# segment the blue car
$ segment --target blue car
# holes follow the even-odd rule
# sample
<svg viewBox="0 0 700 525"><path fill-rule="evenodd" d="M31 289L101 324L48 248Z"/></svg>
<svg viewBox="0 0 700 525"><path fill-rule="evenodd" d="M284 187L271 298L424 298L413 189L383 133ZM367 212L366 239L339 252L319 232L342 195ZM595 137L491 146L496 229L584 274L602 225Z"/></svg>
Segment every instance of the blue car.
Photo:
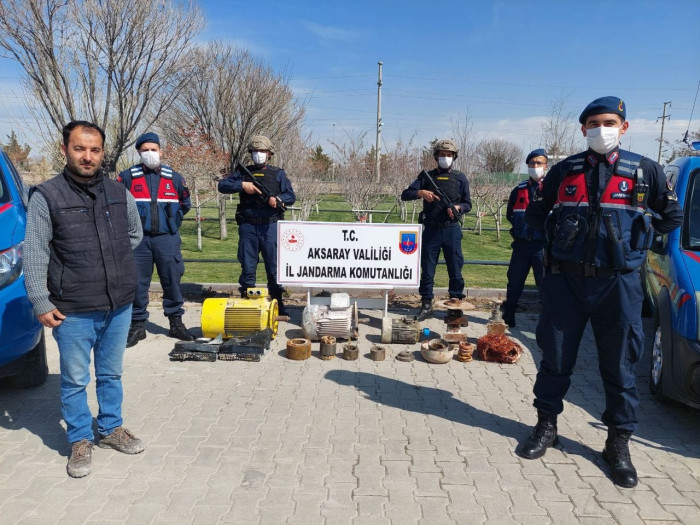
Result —
<svg viewBox="0 0 700 525"><path fill-rule="evenodd" d="M651 353L650 391L657 399L672 399L696 408L700 408L700 156L689 156L675 159L665 169L668 181L674 188L684 212L684 220L682 226L665 236L662 244L650 252L644 267L643 280L647 302L653 314L655 330Z"/></svg>
<svg viewBox="0 0 700 525"><path fill-rule="evenodd" d="M19 174L6 154L0 148L0 378L7 378L11 386L23 388L37 386L44 383L48 374L43 326L38 322L26 294L22 261L22 253L26 222L26 210L28 199L28 191Z"/></svg>

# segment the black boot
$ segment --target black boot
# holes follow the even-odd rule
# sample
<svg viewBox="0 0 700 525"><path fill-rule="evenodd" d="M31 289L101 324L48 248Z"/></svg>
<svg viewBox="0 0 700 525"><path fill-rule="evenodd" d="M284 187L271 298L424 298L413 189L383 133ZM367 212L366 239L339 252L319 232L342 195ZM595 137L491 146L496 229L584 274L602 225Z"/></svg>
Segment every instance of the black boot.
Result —
<svg viewBox="0 0 700 525"><path fill-rule="evenodd" d="M283 299L283 293L276 293L270 295L271 298L277 301L278 305L278 315L283 316L289 316L289 312L286 309Z"/></svg>
<svg viewBox="0 0 700 525"><path fill-rule="evenodd" d="M432 314L433 310L433 300L428 298L422 298L422 304L420 309L416 315L415 319L418 321L422 321L428 318Z"/></svg>
<svg viewBox="0 0 700 525"><path fill-rule="evenodd" d="M126 345L127 348L135 346L139 341L146 338L145 321L132 321L129 328Z"/></svg>
<svg viewBox="0 0 700 525"><path fill-rule="evenodd" d="M510 327L512 328L516 326L515 314L514 310L508 308L504 308L502 311L502 318L505 323Z"/></svg>
<svg viewBox="0 0 700 525"><path fill-rule="evenodd" d="M519 456L528 459L536 459L542 457L545 453L548 447L558 444L557 427L557 416L538 410L538 421L530 437L521 444L516 451Z"/></svg>
<svg viewBox="0 0 700 525"><path fill-rule="evenodd" d="M636 486L638 480L636 470L632 463L629 450L629 442L632 432L612 428L608 430L608 437L602 455L603 459L611 466L611 478L615 484L624 488L632 488Z"/></svg>
<svg viewBox="0 0 700 525"><path fill-rule="evenodd" d="M169 336L184 341L193 341L195 338L191 332L186 328L182 321L182 316L170 316L169 319L170 325Z"/></svg>

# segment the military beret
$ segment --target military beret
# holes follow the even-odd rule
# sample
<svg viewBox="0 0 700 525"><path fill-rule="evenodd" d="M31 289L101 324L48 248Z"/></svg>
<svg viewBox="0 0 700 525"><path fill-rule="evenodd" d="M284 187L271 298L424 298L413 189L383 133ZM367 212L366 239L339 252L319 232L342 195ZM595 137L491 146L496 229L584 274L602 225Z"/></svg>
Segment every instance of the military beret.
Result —
<svg viewBox="0 0 700 525"><path fill-rule="evenodd" d="M533 158L539 156L543 156L548 159L546 152L543 148L539 148L534 150L527 155L525 163L527 164Z"/></svg>
<svg viewBox="0 0 700 525"><path fill-rule="evenodd" d="M585 124L587 117L607 113L611 113L619 115L623 121L626 120L626 107L622 99L612 96L605 96L597 99L593 101L584 109L579 118L580 124Z"/></svg>
<svg viewBox="0 0 700 525"><path fill-rule="evenodd" d="M135 148L138 150L144 143L150 142L158 144L160 146L159 138L157 134L152 132L148 132L143 134L138 137L135 144Z"/></svg>

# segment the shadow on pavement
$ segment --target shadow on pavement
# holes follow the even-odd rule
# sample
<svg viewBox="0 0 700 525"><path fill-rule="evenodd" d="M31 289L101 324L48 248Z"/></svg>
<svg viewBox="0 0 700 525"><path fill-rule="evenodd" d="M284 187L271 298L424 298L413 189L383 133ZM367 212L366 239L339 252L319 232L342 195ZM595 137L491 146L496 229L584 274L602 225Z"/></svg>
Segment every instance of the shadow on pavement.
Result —
<svg viewBox="0 0 700 525"><path fill-rule="evenodd" d="M518 442L528 436L532 427L523 423L481 410L455 398L451 392L440 389L411 384L398 380L368 373L343 370L333 370L325 373L325 378L344 386L353 387L374 402L404 410L440 417L456 423L484 429L513 439ZM585 445L560 436L560 444L557 448L567 453L584 456L595 462L599 452Z"/></svg>
<svg viewBox="0 0 700 525"><path fill-rule="evenodd" d="M6 387L0 387L0 427L9 430L18 430L24 428L41 439L45 446L67 457L70 448L67 442L65 430L61 424L62 418L60 399L60 374L49 374L47 380L42 386L28 389L13 389Z"/></svg>

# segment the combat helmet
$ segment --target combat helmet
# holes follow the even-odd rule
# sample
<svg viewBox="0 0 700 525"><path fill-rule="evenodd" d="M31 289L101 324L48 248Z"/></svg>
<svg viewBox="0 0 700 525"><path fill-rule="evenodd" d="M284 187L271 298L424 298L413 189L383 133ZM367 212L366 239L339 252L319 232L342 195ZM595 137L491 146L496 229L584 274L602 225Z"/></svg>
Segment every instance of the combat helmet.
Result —
<svg viewBox="0 0 700 525"><path fill-rule="evenodd" d="M438 141L437 141L433 149L433 153L436 158L438 155L439 151L449 151L455 153L455 160L458 156L458 149L456 144L454 140L450 139L443 139Z"/></svg>
<svg viewBox="0 0 700 525"><path fill-rule="evenodd" d="M261 135L252 136L247 148L249 152L255 150L268 150L270 153L270 155L274 155L274 151L272 143L268 137Z"/></svg>

